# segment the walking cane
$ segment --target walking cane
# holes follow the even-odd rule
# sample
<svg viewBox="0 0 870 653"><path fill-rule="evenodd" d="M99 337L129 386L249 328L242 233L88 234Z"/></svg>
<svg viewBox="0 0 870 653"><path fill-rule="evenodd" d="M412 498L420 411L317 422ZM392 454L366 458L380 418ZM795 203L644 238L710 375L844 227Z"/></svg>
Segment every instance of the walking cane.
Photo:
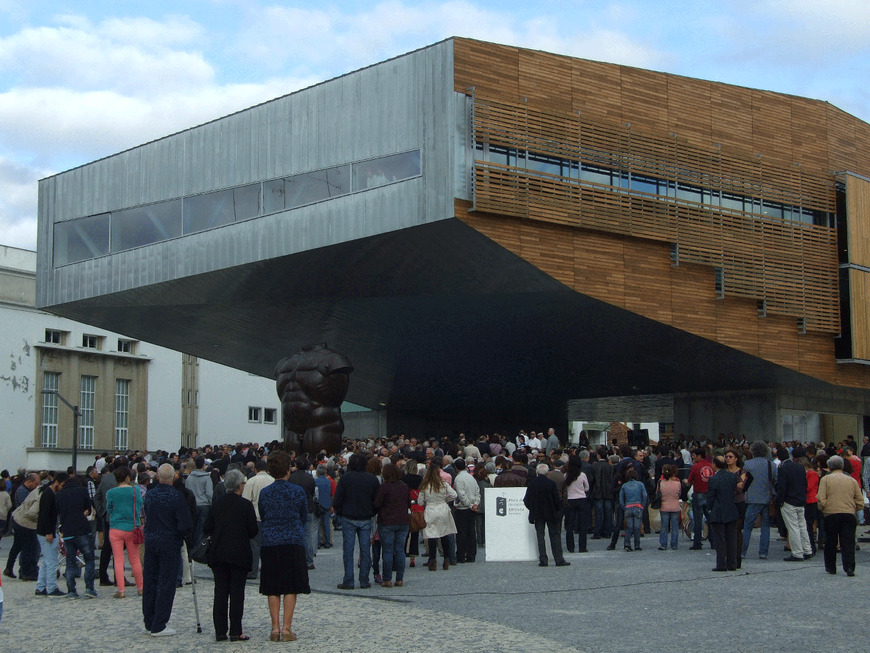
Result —
<svg viewBox="0 0 870 653"><path fill-rule="evenodd" d="M197 584L195 573L194 562L190 555L190 549L188 545L188 560L190 567L191 582L197 626L197 633L202 633L202 629L200 619L196 586Z"/></svg>

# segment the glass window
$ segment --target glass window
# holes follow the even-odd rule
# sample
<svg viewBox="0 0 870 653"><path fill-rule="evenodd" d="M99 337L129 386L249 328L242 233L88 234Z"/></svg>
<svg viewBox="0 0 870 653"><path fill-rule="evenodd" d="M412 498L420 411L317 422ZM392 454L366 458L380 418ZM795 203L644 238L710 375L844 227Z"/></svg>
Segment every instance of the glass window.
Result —
<svg viewBox="0 0 870 653"><path fill-rule="evenodd" d="M764 201L761 206L761 214L768 217L781 220L783 219L783 207L781 204Z"/></svg>
<svg viewBox="0 0 870 653"><path fill-rule="evenodd" d="M607 185L611 185L611 171L605 168L583 164L580 173L580 179L584 181Z"/></svg>
<svg viewBox="0 0 870 653"><path fill-rule="evenodd" d="M740 211L744 211L744 197L727 193L722 193L721 198L721 204L722 208Z"/></svg>
<svg viewBox="0 0 870 653"><path fill-rule="evenodd" d="M93 335L83 334L82 339L82 347L92 349L100 349L100 337Z"/></svg>
<svg viewBox="0 0 870 653"><path fill-rule="evenodd" d="M234 202L234 194L232 190L224 190L183 198L184 230L185 234L197 232L232 223L235 219Z"/></svg>
<svg viewBox="0 0 870 653"><path fill-rule="evenodd" d="M257 183L240 187L233 189L233 201L236 221L244 220L255 217L261 213L261 184Z"/></svg>
<svg viewBox="0 0 870 653"><path fill-rule="evenodd" d="M266 424L277 424L277 409L271 408L264 408L263 413L263 422Z"/></svg>
<svg viewBox="0 0 870 653"><path fill-rule="evenodd" d="M115 212L112 215L111 252L118 252L149 244L167 240L181 235L182 225L182 201L178 199Z"/></svg>
<svg viewBox="0 0 870 653"><path fill-rule="evenodd" d="M700 203L702 202L702 192L700 188L680 183L677 185L676 198L680 199Z"/></svg>
<svg viewBox="0 0 870 653"><path fill-rule="evenodd" d="M271 213L284 210L285 206L284 196L285 192L283 179L277 179L264 182L263 187L263 209L264 213Z"/></svg>
<svg viewBox="0 0 870 653"><path fill-rule="evenodd" d="M517 166L517 153L516 149L490 144L486 148L485 155L486 161L502 165Z"/></svg>
<svg viewBox="0 0 870 653"><path fill-rule="evenodd" d="M126 450L128 446L129 402L129 394L130 380L122 379L116 379L115 410L114 449L121 451Z"/></svg>
<svg viewBox="0 0 870 653"><path fill-rule="evenodd" d="M541 172L556 175L568 174L567 169L563 174L562 167L562 159L529 153L527 159L527 169L533 171Z"/></svg>
<svg viewBox="0 0 870 653"><path fill-rule="evenodd" d="M350 166L346 165L314 172L297 175L284 179L284 202L287 209L293 208L344 195L350 193Z"/></svg>
<svg viewBox="0 0 870 653"><path fill-rule="evenodd" d="M79 432L79 446L84 449L93 449L94 445L95 392L96 376L81 376Z"/></svg>
<svg viewBox="0 0 870 653"><path fill-rule="evenodd" d="M248 422L255 422L259 423L261 420L261 409L258 407L249 407L248 412L249 410Z"/></svg>
<svg viewBox="0 0 870 653"><path fill-rule="evenodd" d="M60 330L45 329L45 342L53 344L63 344L64 339L64 335Z"/></svg>
<svg viewBox="0 0 870 653"><path fill-rule="evenodd" d="M655 179L632 174L631 180L631 190L652 194L658 194L658 181Z"/></svg>
<svg viewBox="0 0 870 653"><path fill-rule="evenodd" d="M109 254L109 214L105 213L80 219L56 223L54 227L53 252L53 266L60 266Z"/></svg>
<svg viewBox="0 0 870 653"><path fill-rule="evenodd" d="M58 410L58 395L53 394L42 394L42 401L43 405L42 414L41 437L41 446L45 448L57 448ZM55 372L44 372L43 389L57 391L59 388L59 380L60 374Z"/></svg>
<svg viewBox="0 0 870 653"><path fill-rule="evenodd" d="M421 174L421 162L420 149L409 152L383 157L359 163L353 165L353 187L354 191L370 189L417 176Z"/></svg>

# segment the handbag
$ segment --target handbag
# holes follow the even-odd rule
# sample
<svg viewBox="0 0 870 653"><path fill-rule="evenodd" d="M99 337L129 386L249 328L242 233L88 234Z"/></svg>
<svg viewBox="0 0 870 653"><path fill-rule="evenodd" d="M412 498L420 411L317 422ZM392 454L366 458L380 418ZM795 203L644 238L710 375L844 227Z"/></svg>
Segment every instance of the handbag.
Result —
<svg viewBox="0 0 870 653"><path fill-rule="evenodd" d="M189 556L193 561L204 564L208 564L211 556L213 541L210 535L206 535L201 540L193 549L189 551Z"/></svg>
<svg viewBox="0 0 870 653"><path fill-rule="evenodd" d="M418 532L426 528L427 524L423 512L411 511L410 516L410 532Z"/></svg>
<svg viewBox="0 0 870 653"><path fill-rule="evenodd" d="M135 492L140 491L134 487L134 491L133 500L134 508L133 512L134 516L134 527L132 533L132 543L137 546L142 545L145 539L144 532L144 528L140 525L136 525L138 521L136 506L136 497Z"/></svg>
<svg viewBox="0 0 870 653"><path fill-rule="evenodd" d="M656 484L656 490L654 495L650 503L650 508L658 511L661 507L662 501L661 489L660 485L661 481Z"/></svg>

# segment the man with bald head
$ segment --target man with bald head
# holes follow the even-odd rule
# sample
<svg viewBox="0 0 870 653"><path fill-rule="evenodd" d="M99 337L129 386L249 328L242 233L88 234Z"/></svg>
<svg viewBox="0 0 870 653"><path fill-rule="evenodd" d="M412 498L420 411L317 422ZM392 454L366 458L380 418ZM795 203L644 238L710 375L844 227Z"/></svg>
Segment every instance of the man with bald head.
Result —
<svg viewBox="0 0 870 653"><path fill-rule="evenodd" d="M192 516L185 496L172 486L177 473L172 465L165 463L158 468L157 474L158 484L148 491L144 498L145 534L144 584L142 605L145 628L154 637L175 635L176 631L167 626L172 610L178 573L181 562L180 553L183 542L190 535L192 528Z"/></svg>

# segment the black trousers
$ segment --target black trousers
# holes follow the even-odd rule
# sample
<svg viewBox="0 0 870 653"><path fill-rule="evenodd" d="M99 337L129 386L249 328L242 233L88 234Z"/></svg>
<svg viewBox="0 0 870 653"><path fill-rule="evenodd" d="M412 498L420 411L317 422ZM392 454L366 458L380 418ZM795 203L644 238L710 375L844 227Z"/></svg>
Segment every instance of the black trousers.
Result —
<svg viewBox="0 0 870 653"><path fill-rule="evenodd" d="M242 634L242 621L244 609L245 587L248 570L242 567L220 563L211 566L214 577L214 590L213 619L216 636L222 637L226 635L237 636Z"/></svg>
<svg viewBox="0 0 870 653"><path fill-rule="evenodd" d="M556 563L562 563L564 559L561 543L560 530L560 519L549 521L540 520L535 522L535 526L539 556L539 561L544 564L548 563L548 559L544 537L544 529L547 529L549 536L551 550Z"/></svg>
<svg viewBox="0 0 870 653"><path fill-rule="evenodd" d="M716 569L724 569L733 570L737 569L737 559L738 555L737 540L737 521L723 523L719 522L709 522L708 525L710 533L711 542L716 552L717 558Z"/></svg>
<svg viewBox="0 0 870 653"><path fill-rule="evenodd" d="M477 548L475 528L475 512L469 509L457 509L454 513L454 518L457 530L456 537L456 557L458 562L475 562Z"/></svg>
<svg viewBox="0 0 870 653"><path fill-rule="evenodd" d="M103 546L100 553L99 566L99 582L109 582L108 571L109 566L112 561L113 556L109 538L109 520L107 515L103 520L104 528ZM123 578L120 582L116 579L116 584L120 589L125 587Z"/></svg>
<svg viewBox="0 0 870 653"><path fill-rule="evenodd" d="M178 571L181 560L181 543L148 540L146 544L143 569L144 581L142 608L145 627L152 633L164 630L171 615L175 596Z"/></svg>
<svg viewBox="0 0 870 653"><path fill-rule="evenodd" d="M431 561L435 560L437 556L438 546L438 541L440 539L442 547L442 552L445 560L449 560L449 536L443 536L441 538L428 538L428 560Z"/></svg>
<svg viewBox="0 0 870 653"><path fill-rule="evenodd" d="M829 571L835 570L838 544L841 552L843 569L848 572L855 570L855 553L857 521L854 514L846 513L835 513L824 517L825 544L824 551L825 568Z"/></svg>
<svg viewBox="0 0 870 653"><path fill-rule="evenodd" d="M578 533L578 550L582 552L586 550L587 546L587 534L590 523L591 511L588 497L580 499L569 499L565 516L566 549L570 552L574 552L574 532Z"/></svg>

